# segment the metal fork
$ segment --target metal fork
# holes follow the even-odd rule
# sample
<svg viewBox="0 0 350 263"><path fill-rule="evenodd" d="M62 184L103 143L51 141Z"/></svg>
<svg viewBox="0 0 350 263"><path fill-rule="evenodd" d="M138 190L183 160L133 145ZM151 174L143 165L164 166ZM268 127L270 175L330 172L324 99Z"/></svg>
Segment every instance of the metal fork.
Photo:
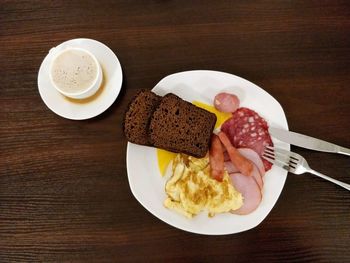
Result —
<svg viewBox="0 0 350 263"><path fill-rule="evenodd" d="M318 172L310 168L306 160L300 155L296 153L281 149L275 148L270 146L266 146L264 151L263 158L268 161L292 173L297 174L302 174L307 172L315 175L329 181L342 187L350 191L350 185L332 178Z"/></svg>

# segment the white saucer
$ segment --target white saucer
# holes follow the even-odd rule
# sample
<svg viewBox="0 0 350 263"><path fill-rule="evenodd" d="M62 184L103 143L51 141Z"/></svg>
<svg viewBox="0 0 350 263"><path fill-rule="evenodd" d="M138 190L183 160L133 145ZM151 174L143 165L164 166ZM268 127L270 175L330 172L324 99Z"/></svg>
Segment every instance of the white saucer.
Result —
<svg viewBox="0 0 350 263"><path fill-rule="evenodd" d="M117 57L112 50L102 43L91 39L80 38L66 41L55 47L55 50L60 50L69 47L78 47L83 48L93 53L101 65L103 73L103 82L96 94L86 99L77 100L68 98L59 93L52 85L49 78L49 66L53 57L53 52L50 51L41 64L38 75L38 86L40 95L47 107L58 115L68 119L77 120L82 120L94 117L100 114L109 108L117 98L120 92L122 83L122 71L120 63Z"/></svg>

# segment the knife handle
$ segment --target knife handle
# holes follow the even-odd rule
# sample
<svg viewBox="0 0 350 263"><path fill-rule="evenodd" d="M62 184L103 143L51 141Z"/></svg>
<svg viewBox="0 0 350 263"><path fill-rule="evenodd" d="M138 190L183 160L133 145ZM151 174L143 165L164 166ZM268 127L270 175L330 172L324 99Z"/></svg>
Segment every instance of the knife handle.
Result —
<svg viewBox="0 0 350 263"><path fill-rule="evenodd" d="M350 149L343 147L339 147L338 153L343 154L349 156L350 156Z"/></svg>

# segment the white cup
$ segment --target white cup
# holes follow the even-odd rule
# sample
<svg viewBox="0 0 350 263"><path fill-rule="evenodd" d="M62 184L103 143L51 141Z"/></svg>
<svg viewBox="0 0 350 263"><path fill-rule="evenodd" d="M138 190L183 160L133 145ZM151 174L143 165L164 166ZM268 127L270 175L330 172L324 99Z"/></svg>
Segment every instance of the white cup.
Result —
<svg viewBox="0 0 350 263"><path fill-rule="evenodd" d="M101 86L103 76L101 67L95 56L90 52L84 49L75 47L68 47L62 50L58 51L54 49L50 51L55 53L49 69L49 77L52 84L56 90L65 96L76 99L83 99L94 95Z"/></svg>

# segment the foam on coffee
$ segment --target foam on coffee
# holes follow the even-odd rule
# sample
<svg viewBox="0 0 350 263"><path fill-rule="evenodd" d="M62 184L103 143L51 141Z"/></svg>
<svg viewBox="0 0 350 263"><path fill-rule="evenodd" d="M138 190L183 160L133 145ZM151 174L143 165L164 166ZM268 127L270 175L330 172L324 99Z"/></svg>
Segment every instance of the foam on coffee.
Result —
<svg viewBox="0 0 350 263"><path fill-rule="evenodd" d="M96 79L98 73L98 69L95 61L92 56L88 53L82 50L78 49L69 49L59 54L53 62L51 69L52 80L57 87L64 92L69 93L78 93L83 91L89 88L93 84Z"/></svg>

